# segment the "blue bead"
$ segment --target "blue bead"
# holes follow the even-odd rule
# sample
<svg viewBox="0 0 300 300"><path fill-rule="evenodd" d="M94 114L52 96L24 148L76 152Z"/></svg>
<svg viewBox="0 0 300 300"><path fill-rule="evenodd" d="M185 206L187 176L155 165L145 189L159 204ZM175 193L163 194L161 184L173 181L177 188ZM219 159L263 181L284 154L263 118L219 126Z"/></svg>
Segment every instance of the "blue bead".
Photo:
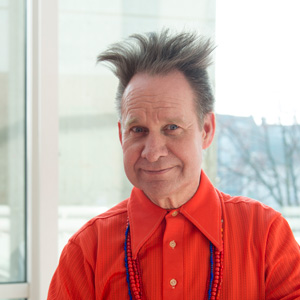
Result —
<svg viewBox="0 0 300 300"><path fill-rule="evenodd" d="M131 300L132 300L132 296L130 286L129 274L128 265L127 248L127 243L129 231L130 227L129 229L129 223L126 229L125 236L124 250L125 252L125 261L126 275L126 279L128 286L128 292L130 299Z"/></svg>
<svg viewBox="0 0 300 300"><path fill-rule="evenodd" d="M210 279L209 288L208 295L208 299L211 299L212 284L213 282L213 253L214 251L212 243L210 241L210 266L211 264L210 273Z"/></svg>

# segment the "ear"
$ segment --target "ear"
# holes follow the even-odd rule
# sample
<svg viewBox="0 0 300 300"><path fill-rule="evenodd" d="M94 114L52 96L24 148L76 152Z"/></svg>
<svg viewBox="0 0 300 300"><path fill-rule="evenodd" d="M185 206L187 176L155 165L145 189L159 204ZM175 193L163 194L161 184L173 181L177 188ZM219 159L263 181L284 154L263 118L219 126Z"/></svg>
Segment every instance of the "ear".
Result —
<svg viewBox="0 0 300 300"><path fill-rule="evenodd" d="M215 122L215 116L212 112L205 115L203 124L202 133L202 147L203 149L207 149L209 147L213 140L215 132L216 125Z"/></svg>
<svg viewBox="0 0 300 300"><path fill-rule="evenodd" d="M120 121L118 121L118 127L119 135L119 139L122 146L122 130Z"/></svg>

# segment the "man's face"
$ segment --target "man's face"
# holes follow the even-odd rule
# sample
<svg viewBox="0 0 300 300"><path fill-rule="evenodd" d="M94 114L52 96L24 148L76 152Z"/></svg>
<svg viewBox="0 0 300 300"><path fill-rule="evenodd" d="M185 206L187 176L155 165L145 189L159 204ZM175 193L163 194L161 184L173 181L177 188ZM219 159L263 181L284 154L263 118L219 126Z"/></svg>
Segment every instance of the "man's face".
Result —
<svg viewBox="0 0 300 300"><path fill-rule="evenodd" d="M132 184L143 191L157 205L167 208L177 207L188 201L197 190L199 183L202 159L202 150L208 147L213 137L215 126L213 113L206 115L200 128L194 102L194 92L181 72L175 71L165 75L152 76L144 73L138 73L132 78L124 92L122 100L122 122L119 126L119 134L123 152L125 173Z"/></svg>

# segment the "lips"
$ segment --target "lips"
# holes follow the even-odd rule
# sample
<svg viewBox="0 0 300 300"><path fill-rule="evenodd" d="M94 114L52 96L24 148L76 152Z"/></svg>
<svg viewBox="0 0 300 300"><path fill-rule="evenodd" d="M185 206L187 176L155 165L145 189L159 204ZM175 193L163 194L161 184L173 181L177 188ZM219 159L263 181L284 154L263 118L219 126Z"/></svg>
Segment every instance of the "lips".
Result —
<svg viewBox="0 0 300 300"><path fill-rule="evenodd" d="M170 168L154 169L156 170L148 169L140 169L145 173L151 175L151 174L155 175L167 173L169 171L175 167L168 167Z"/></svg>

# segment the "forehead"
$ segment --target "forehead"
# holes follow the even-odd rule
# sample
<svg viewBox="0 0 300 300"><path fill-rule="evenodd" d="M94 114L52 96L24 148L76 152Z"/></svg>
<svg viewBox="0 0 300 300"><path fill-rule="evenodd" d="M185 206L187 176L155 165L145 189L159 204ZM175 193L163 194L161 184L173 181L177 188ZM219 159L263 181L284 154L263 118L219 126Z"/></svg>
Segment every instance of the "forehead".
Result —
<svg viewBox="0 0 300 300"><path fill-rule="evenodd" d="M122 117L128 118L131 115L139 115L151 111L156 114L164 115L165 114L181 113L183 115L190 114L195 115L195 99L194 92L189 83L181 72L175 71L166 75L157 75L153 76L145 73L138 73L132 78L125 90L122 99Z"/></svg>

